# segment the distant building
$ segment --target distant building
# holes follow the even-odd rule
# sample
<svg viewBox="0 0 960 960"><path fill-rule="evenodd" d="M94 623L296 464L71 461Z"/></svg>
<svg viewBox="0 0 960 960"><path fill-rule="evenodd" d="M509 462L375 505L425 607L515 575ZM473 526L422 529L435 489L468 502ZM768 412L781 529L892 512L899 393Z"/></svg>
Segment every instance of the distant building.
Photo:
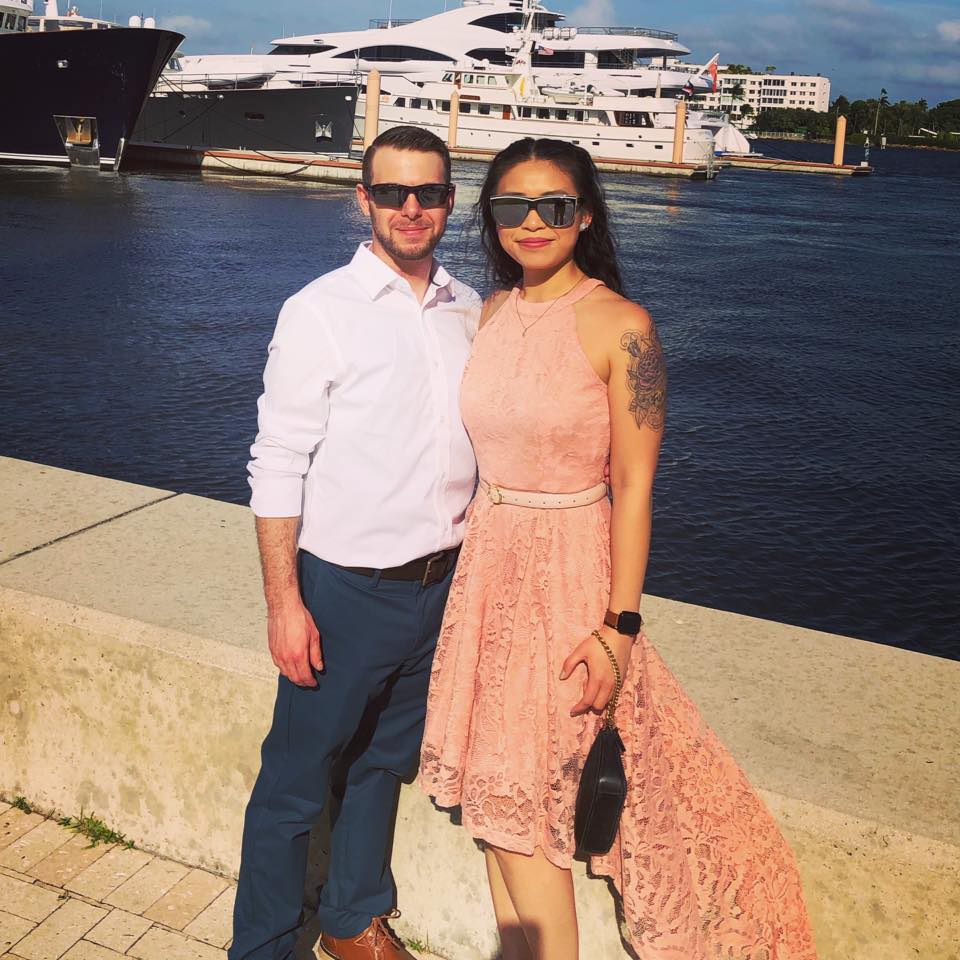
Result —
<svg viewBox="0 0 960 960"><path fill-rule="evenodd" d="M742 106L749 103L754 115L769 109L807 109L823 112L829 111L831 86L829 78L820 75L772 74L738 74L724 73L726 66L720 66L718 77L720 88L719 92L698 96L696 101L708 109L718 109L728 113L734 119L740 117ZM668 67L696 72L704 68L674 58L666 62ZM738 84L742 87L743 99L733 98L732 91Z"/></svg>

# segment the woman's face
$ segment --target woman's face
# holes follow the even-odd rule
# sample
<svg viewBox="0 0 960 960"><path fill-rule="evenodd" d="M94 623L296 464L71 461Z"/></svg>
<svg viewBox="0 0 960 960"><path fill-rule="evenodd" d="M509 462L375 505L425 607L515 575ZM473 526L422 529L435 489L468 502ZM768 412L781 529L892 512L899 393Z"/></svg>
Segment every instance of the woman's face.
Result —
<svg viewBox="0 0 960 960"><path fill-rule="evenodd" d="M525 218L516 226L503 226L497 221L498 238L505 252L526 271L551 272L571 260L582 225L589 224L590 213L582 210L578 202L571 218L570 213L572 203L559 200L542 208L543 214L534 207L525 213L522 205L512 204L512 211L495 215L495 219L511 215L513 219ZM561 168L546 160L533 159L514 165L500 179L492 196L525 198L529 200L547 197L577 198L578 192L572 177Z"/></svg>

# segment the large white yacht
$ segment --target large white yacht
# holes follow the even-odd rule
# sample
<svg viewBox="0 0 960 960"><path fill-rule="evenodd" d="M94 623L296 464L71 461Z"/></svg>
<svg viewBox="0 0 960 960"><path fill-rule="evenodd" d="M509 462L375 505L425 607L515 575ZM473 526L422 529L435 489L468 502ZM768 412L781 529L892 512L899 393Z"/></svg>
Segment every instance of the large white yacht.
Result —
<svg viewBox="0 0 960 960"><path fill-rule="evenodd" d="M273 40L270 54L182 56L178 84L221 88L226 78L243 87L314 85L330 74L366 73L375 68L383 75L405 75L477 66L510 66L524 43L524 32L534 40L530 64L535 74L579 75L606 87L613 84L639 95L667 89L679 91L688 82L703 93L711 89L710 81L695 71L684 72L667 66L667 60L690 54L675 33L643 27L598 27L566 25L564 14L548 9L541 0L462 0L463 5L417 20L374 20L366 30L303 35Z"/></svg>

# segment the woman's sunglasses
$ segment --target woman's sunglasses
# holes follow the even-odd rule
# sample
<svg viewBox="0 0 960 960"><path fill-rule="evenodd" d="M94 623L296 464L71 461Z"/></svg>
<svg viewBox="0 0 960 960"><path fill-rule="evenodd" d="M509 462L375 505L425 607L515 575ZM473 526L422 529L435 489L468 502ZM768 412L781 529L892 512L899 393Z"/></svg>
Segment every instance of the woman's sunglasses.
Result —
<svg viewBox="0 0 960 960"><path fill-rule="evenodd" d="M414 185L408 185L392 183L379 183L364 186L378 207L401 209L410 195L414 195L420 207L427 209L444 207L453 189L452 184L433 183Z"/></svg>
<svg viewBox="0 0 960 960"><path fill-rule="evenodd" d="M559 228L569 227L573 224L580 198L569 195L552 195L535 198L520 196L495 196L490 199L490 208L495 222L501 227L513 228L518 227L525 221L530 211L535 209L542 222L550 227Z"/></svg>

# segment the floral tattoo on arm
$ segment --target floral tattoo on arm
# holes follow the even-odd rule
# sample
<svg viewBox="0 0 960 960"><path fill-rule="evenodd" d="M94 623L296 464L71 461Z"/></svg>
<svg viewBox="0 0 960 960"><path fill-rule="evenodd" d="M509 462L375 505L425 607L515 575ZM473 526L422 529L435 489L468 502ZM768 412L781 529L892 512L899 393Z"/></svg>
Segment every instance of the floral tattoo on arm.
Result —
<svg viewBox="0 0 960 960"><path fill-rule="evenodd" d="M631 396L629 407L639 429L646 425L655 430L660 430L664 427L667 385L667 373L660 339L655 324L647 332L629 331L621 337L620 346L628 355L627 383Z"/></svg>

